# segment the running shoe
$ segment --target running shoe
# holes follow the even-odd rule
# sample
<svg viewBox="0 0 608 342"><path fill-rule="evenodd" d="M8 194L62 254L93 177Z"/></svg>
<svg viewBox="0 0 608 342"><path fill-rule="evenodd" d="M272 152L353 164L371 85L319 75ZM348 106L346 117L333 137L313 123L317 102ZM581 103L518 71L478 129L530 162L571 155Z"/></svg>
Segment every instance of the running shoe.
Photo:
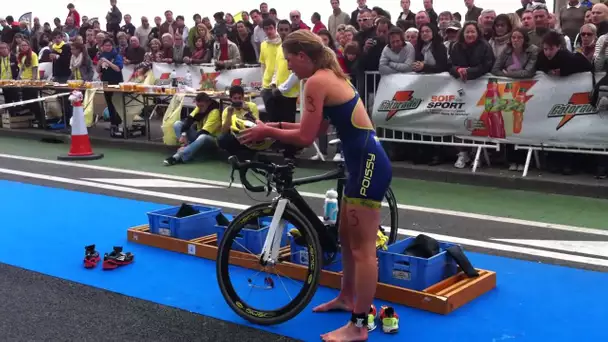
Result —
<svg viewBox="0 0 608 342"><path fill-rule="evenodd" d="M112 270L117 268L121 266L127 265L133 262L134 256L131 252L124 253L122 247L114 247L112 253L105 253L104 257L103 266L103 270Z"/></svg>
<svg viewBox="0 0 608 342"><path fill-rule="evenodd" d="M387 306L381 306L380 318L383 332L389 334L393 334L398 332L399 328L399 316L395 311L393 307Z"/></svg>
<svg viewBox="0 0 608 342"><path fill-rule="evenodd" d="M98 252L95 249L95 245L93 244L94 245L85 246L85 248L84 267L88 269L95 268L100 260L100 256Z"/></svg>
<svg viewBox="0 0 608 342"><path fill-rule="evenodd" d="M377 312L376 307L372 304L369 311L368 316L368 321L367 323L368 331L372 331L376 329L377 325L376 324Z"/></svg>

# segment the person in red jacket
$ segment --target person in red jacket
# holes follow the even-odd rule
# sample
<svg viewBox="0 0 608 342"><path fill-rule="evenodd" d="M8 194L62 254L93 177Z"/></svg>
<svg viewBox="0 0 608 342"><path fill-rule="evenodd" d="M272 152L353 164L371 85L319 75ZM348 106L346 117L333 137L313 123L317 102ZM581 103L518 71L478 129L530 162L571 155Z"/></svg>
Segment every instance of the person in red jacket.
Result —
<svg viewBox="0 0 608 342"><path fill-rule="evenodd" d="M74 21L74 25L76 28L80 28L81 20L79 12L76 10L74 4L70 3L67 6L68 11L69 9L68 17L72 17ZM66 20L67 22L67 17Z"/></svg>
<svg viewBox="0 0 608 342"><path fill-rule="evenodd" d="M313 33L317 34L322 30L327 30L326 26L322 23L320 14L318 12L314 12L311 17L311 21L313 24L314 25L312 31Z"/></svg>
<svg viewBox="0 0 608 342"><path fill-rule="evenodd" d="M291 26L292 32L301 29L306 30L310 30L310 27L305 24L301 19L301 14L299 11L295 10L290 12Z"/></svg>

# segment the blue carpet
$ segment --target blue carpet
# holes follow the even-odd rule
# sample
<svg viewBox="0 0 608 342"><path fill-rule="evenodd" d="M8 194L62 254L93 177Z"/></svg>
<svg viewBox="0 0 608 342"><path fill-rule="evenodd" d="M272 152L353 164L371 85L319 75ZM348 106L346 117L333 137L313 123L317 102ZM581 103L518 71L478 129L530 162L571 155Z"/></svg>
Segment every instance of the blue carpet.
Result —
<svg viewBox="0 0 608 342"><path fill-rule="evenodd" d="M215 262L126 242L126 228L148 222L146 212L166 207L161 205L118 198L5 181L0 181L0 206L3 214L0 218L0 262L142 299L242 324L248 324L230 310L222 298L214 276ZM608 341L608 332L603 327L608 316L606 301L602 299L608 279L608 274L581 270L474 253L468 253L475 266L496 271L498 275L498 288L447 316L437 315L400 306L396 308L401 317L401 332L393 337L374 331L369 337L374 341L501 341L505 340L532 341ZM259 328L276 333L308 341L318 340L320 334L336 328L346 321L348 314L312 314L309 308L296 318L282 325ZM136 255L136 263L111 272L103 272L100 267L94 270L85 270L82 266L84 245L96 243L100 252L110 252L113 245L121 245ZM311 306L333 298L338 291L320 287Z"/></svg>

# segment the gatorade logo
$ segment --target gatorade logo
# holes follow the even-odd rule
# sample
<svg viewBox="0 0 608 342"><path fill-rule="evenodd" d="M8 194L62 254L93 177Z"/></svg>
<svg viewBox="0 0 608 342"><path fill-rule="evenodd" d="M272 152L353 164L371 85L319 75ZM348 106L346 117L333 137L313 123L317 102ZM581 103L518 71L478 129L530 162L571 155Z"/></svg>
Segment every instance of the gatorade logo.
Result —
<svg viewBox="0 0 608 342"><path fill-rule="evenodd" d="M201 76L200 83L202 89L215 89L217 82L217 77L218 77L220 73L219 72L205 73L203 69L199 69L200 71Z"/></svg>
<svg viewBox="0 0 608 342"><path fill-rule="evenodd" d="M405 110L413 110L419 107L422 101L421 99L414 98L413 95L414 91L397 91L393 96L392 100L388 100L382 101L378 109L379 112L387 112L386 118L385 120L387 121L394 117L397 112Z"/></svg>
<svg viewBox="0 0 608 342"><path fill-rule="evenodd" d="M583 92L581 93L574 93L569 100L567 104L557 104L552 107L547 116L550 118L555 117L562 117L556 128L558 131L576 116L579 115L584 115L597 114L598 110L594 106L590 104L589 93L587 92Z"/></svg>

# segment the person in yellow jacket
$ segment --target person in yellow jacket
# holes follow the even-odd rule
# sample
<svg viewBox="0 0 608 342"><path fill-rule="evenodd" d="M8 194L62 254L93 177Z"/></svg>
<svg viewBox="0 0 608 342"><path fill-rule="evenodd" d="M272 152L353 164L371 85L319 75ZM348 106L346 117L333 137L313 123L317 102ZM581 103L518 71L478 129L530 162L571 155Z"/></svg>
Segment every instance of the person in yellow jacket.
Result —
<svg viewBox="0 0 608 342"><path fill-rule="evenodd" d="M280 122L288 122L295 123L297 107L297 100L300 90L300 80L294 73L289 70L287 62L283 53L282 44L276 52L275 63L275 67L270 86L273 93L274 108L275 114L271 121ZM291 24L286 20L280 20L277 26L277 30L282 40L286 38L291 31Z"/></svg>
<svg viewBox="0 0 608 342"><path fill-rule="evenodd" d="M271 83L272 97L272 113L270 121L277 122L285 122L296 123L297 101L300 91L300 80L294 73L290 71L281 45L276 54L275 69ZM285 20L280 20L277 25L277 32L283 41L291 31L291 25L289 21ZM285 148L284 155L288 158L295 158L296 148L289 146L282 146Z"/></svg>
<svg viewBox="0 0 608 342"><path fill-rule="evenodd" d="M213 100L205 93L200 93L195 97L196 107L183 121L177 121L174 125L175 134L179 139L181 147L174 155L164 160L164 164L169 166L185 162L191 160L195 153L202 149L215 149L217 146L217 138L221 131L221 119L219 103Z"/></svg>
<svg viewBox="0 0 608 342"><path fill-rule="evenodd" d="M220 148L226 151L231 155L235 155L241 160L251 159L255 154L255 150L240 143L235 135L240 132L233 132L235 128L239 126L236 121L245 120L254 123L259 119L259 111L256 104L252 102L244 101L245 92L242 86L236 85L229 88L229 94L231 105L224 109L221 119L221 134L218 139L218 144Z"/></svg>
<svg viewBox="0 0 608 342"><path fill-rule="evenodd" d="M273 89L272 91L271 84L275 71L275 67L278 51L281 50L281 38L277 33L275 21L269 18L263 20L262 27L267 38L260 46L260 52L259 61L261 65L262 73L262 87L261 96L264 103L266 113L269 115L271 122L277 115L274 104Z"/></svg>

